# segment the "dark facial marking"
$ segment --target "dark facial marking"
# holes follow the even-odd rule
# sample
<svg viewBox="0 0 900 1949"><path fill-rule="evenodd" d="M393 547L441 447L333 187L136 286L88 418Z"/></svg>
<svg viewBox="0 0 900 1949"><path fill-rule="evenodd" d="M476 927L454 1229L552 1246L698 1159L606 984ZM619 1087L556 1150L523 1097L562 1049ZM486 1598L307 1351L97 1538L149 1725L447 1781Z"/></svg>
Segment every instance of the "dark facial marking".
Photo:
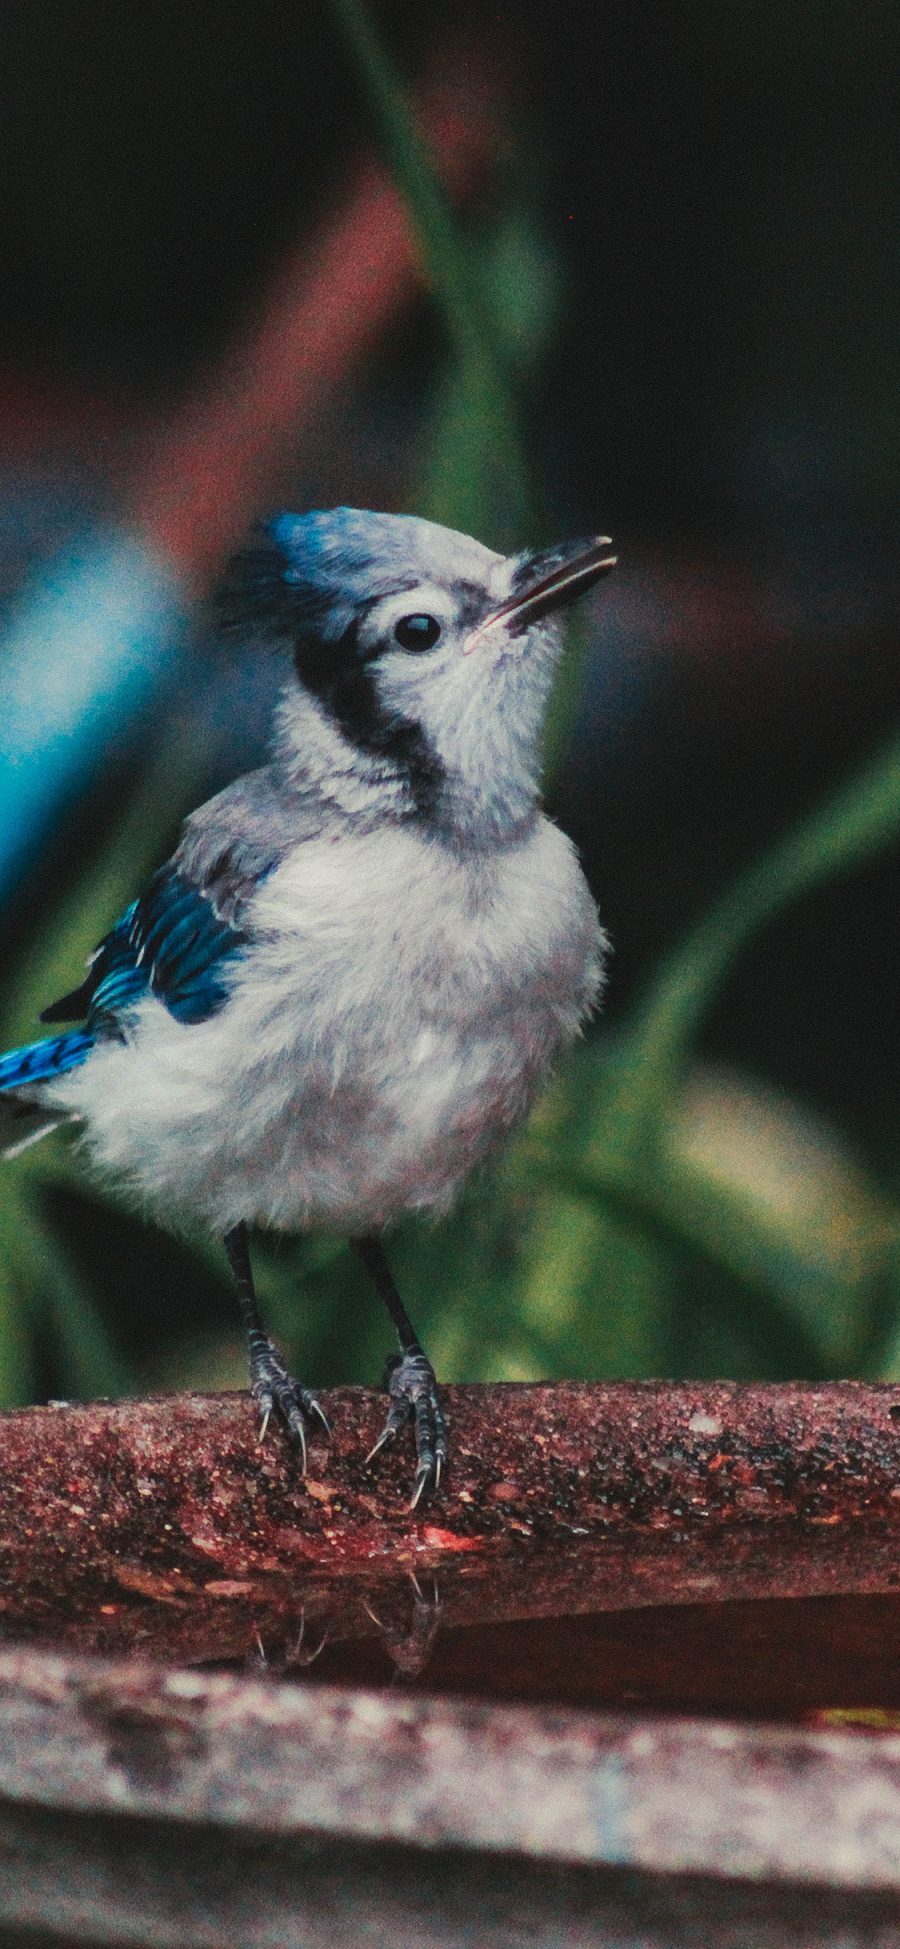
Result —
<svg viewBox="0 0 900 1949"><path fill-rule="evenodd" d="M360 648L358 623L354 621L338 642L328 642L316 635L299 635L295 641L294 663L300 680L325 708L350 745L388 761L406 782L417 813L426 814L433 810L445 774L420 725L395 712L386 710L379 696L373 670L378 652L368 654Z"/></svg>

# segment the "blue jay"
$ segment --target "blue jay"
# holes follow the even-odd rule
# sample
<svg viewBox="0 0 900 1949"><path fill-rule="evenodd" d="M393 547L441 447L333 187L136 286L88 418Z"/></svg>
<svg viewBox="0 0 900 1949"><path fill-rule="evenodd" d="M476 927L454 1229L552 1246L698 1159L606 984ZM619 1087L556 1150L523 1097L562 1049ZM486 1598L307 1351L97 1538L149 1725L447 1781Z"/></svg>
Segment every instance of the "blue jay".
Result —
<svg viewBox="0 0 900 1949"><path fill-rule="evenodd" d="M386 1375L390 1409L372 1458L411 1422L417 1454L412 1508L438 1488L449 1450L436 1378L400 1299L383 1250L382 1233L407 1212L445 1212L465 1179L521 1119L561 1050L575 1037L598 996L605 939L572 845L538 806L538 735L561 642L557 614L615 564L606 537L506 557L425 519L341 509L278 516L236 562L225 620L288 640L294 665L276 712L270 762L231 784L187 819L177 850L97 947L82 985L43 1012L42 1021L78 1025L0 1058L0 1082L14 1153L62 1121L82 1124L94 1163L121 1178L161 1219L200 1221L223 1237L249 1342L251 1387L264 1430L273 1412L282 1419L305 1468L307 1432L329 1426L315 1394L295 1380L264 1330L253 1285L247 1227L338 1229L352 1239L392 1320L400 1344Z"/></svg>

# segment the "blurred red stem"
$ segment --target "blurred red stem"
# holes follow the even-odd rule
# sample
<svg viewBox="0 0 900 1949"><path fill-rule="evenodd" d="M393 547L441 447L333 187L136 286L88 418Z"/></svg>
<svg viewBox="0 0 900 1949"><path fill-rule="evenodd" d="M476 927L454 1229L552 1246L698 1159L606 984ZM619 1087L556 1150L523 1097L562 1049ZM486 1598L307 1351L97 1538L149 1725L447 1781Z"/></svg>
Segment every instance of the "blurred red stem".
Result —
<svg viewBox="0 0 900 1949"><path fill-rule="evenodd" d="M423 282L403 203L382 169L368 162L321 233L284 261L247 331L238 338L206 386L198 390L174 424L161 432L142 469L129 510L129 519L171 559L184 579L203 587L268 495L311 429ZM449 190L456 199L469 193L482 176L496 140L496 100L488 101L476 90L451 97L445 87L431 90L423 105L423 121Z"/></svg>

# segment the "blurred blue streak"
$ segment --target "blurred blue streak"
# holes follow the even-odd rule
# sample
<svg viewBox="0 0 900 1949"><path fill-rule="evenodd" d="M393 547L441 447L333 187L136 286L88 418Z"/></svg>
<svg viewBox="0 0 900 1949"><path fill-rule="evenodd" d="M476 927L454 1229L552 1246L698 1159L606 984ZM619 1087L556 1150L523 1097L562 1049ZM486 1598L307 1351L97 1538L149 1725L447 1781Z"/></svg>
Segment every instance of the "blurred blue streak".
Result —
<svg viewBox="0 0 900 1949"><path fill-rule="evenodd" d="M74 551L41 566L36 583L23 597L0 642L0 900L6 894L70 800L91 773L111 737L132 720L169 678L184 640L185 594L168 564L133 533L106 529Z"/></svg>

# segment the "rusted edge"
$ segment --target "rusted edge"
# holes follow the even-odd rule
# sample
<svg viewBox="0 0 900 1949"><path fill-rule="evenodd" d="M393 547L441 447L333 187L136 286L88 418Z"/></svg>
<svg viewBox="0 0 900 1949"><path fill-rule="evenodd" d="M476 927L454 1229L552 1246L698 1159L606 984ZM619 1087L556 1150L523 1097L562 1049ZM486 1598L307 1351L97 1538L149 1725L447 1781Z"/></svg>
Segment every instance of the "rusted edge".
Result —
<svg viewBox="0 0 900 1949"><path fill-rule="evenodd" d="M260 1448L253 1404L242 1394L65 1406L0 1415L0 1628L5 1639L39 1639L85 1653L153 1649L172 1663L245 1655L255 1627L272 1629L295 1613L345 1636L357 1597L378 1613L384 1584L414 1572L438 1579L444 1625L642 1605L707 1602L738 1597L892 1593L900 1587L900 1388L859 1384L755 1386L726 1383L566 1384L447 1388L454 1457L445 1487L431 1505L409 1512L414 1461L410 1437L368 1469L364 1459L384 1422L384 1398L366 1389L342 1389L325 1396L334 1439L312 1442L307 1476L277 1428Z"/></svg>

